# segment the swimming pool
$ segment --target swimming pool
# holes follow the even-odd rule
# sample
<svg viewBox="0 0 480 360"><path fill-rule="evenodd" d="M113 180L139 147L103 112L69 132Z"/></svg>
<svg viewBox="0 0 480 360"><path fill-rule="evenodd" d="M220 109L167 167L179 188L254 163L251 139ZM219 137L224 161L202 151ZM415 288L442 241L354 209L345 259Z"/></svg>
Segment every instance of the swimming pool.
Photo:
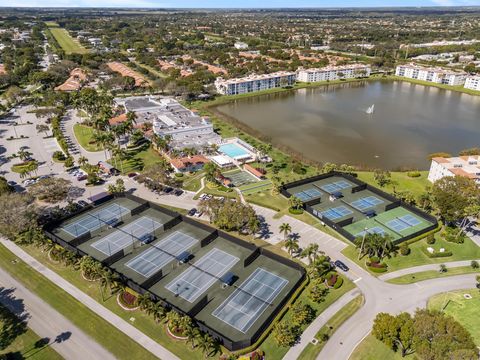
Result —
<svg viewBox="0 0 480 360"><path fill-rule="evenodd" d="M237 144L233 143L227 143L229 144L224 144L219 146L219 150L224 154L234 159L248 157L250 156L250 153L242 147Z"/></svg>

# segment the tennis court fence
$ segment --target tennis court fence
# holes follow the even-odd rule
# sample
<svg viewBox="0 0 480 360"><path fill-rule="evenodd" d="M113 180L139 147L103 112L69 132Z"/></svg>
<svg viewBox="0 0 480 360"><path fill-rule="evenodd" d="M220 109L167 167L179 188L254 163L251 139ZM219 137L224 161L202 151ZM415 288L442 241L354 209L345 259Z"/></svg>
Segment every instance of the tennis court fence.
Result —
<svg viewBox="0 0 480 360"><path fill-rule="evenodd" d="M147 202L144 203L131 210L131 215L133 216L139 214L149 208L149 203Z"/></svg>

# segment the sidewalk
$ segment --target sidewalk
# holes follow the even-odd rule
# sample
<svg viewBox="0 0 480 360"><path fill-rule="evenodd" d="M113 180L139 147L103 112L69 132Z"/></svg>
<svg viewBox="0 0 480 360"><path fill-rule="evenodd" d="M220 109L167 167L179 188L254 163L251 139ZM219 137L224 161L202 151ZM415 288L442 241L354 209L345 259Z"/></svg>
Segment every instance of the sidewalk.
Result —
<svg viewBox="0 0 480 360"><path fill-rule="evenodd" d="M44 266L11 241L1 238L0 243L12 252L18 257L38 272L79 301L99 316L114 326L160 359L179 360L179 358L136 328L100 304L73 285L57 274Z"/></svg>
<svg viewBox="0 0 480 360"><path fill-rule="evenodd" d="M472 260L466 260L464 261L459 261L440 263L434 264L430 264L407 268L396 271L382 275L378 277L380 280L385 281L405 275L410 274L432 270L439 270L440 264L443 264L447 266L447 269L450 268L466 266L470 266ZM480 263L480 259L476 260Z"/></svg>
<svg viewBox="0 0 480 360"><path fill-rule="evenodd" d="M357 296L361 293L359 289L355 288L344 294L341 298L337 300L321 313L305 330L302 334L299 342L288 351L285 355L283 359L287 360L292 359L299 359L300 354L305 348L312 340L320 329L339 311L347 304Z"/></svg>

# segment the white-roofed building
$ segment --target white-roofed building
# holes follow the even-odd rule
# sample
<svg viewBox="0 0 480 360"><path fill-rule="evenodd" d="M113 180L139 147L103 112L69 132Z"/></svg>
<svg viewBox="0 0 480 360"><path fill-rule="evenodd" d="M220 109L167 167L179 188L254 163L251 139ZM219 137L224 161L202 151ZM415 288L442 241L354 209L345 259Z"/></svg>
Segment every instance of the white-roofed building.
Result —
<svg viewBox="0 0 480 360"><path fill-rule="evenodd" d="M436 67L426 67L411 63L412 64L398 65L396 68L395 75L397 76L420 80L434 83L443 84L454 86L463 85L467 78L467 73L460 71L458 71Z"/></svg>
<svg viewBox="0 0 480 360"><path fill-rule="evenodd" d="M455 175L467 177L474 180L478 184L480 185L480 156L474 155L476 156L463 156L447 158L436 157L432 159L430 170L428 176L428 180L433 183L442 178L448 176L455 176Z"/></svg>
<svg viewBox="0 0 480 360"><path fill-rule="evenodd" d="M226 95L235 95L259 91L286 86L290 86L294 84L296 80L296 73L294 72L281 71L276 73L257 75L253 75L241 78L230 79L226 80L222 78L217 78L215 82L215 86L218 93Z"/></svg>
<svg viewBox="0 0 480 360"><path fill-rule="evenodd" d="M367 77L371 75L371 70L370 66L362 64L349 64L351 65L335 66L328 66L321 68L299 69L297 73L297 80L303 82L309 82L332 81L342 79L358 78L363 77Z"/></svg>
<svg viewBox="0 0 480 360"><path fill-rule="evenodd" d="M478 76L473 76L469 77L466 79L464 87L468 89L479 91L480 91L480 76L476 75Z"/></svg>

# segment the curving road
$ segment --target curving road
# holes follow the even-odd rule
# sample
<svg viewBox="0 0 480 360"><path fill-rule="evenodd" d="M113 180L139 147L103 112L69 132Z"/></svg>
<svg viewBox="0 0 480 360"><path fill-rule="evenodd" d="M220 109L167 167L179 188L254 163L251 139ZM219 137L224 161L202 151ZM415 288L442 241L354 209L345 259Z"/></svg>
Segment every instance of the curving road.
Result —
<svg viewBox="0 0 480 360"><path fill-rule="evenodd" d="M365 298L365 305L338 329L326 344L317 359L348 359L356 347L370 332L376 314L380 312L386 312L394 314L406 311L411 312L418 308L424 308L429 298L438 293L455 290L468 289L473 287L475 283L475 274L470 274L429 280L409 285L394 285L385 283L379 280L363 281L357 284L364 294Z"/></svg>

